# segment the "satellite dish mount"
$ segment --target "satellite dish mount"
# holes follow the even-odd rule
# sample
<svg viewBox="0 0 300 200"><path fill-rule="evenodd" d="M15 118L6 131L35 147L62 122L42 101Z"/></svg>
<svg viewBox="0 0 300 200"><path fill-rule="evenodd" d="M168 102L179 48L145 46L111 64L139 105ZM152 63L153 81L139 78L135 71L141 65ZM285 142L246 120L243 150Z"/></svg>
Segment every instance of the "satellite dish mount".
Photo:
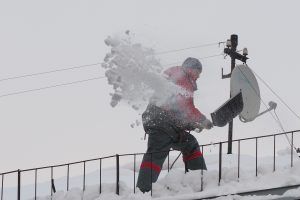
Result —
<svg viewBox="0 0 300 200"><path fill-rule="evenodd" d="M222 79L231 77L231 74L235 66L236 60L236 59L241 61L245 64L248 58L248 56L247 58L248 52L245 52L245 54L240 54L235 50L237 50L238 42L238 35L234 34L232 34L230 38L230 39L227 40L226 44L226 48L224 48L224 51L225 55L229 55L231 58L231 73L226 75L223 75L223 68L222 71ZM228 138L228 149L227 153L230 154L232 154L232 139L233 125L233 121L231 121L230 123L229 121ZM230 93L230 98L232 97Z"/></svg>
<svg viewBox="0 0 300 200"><path fill-rule="evenodd" d="M256 78L251 69L246 64L248 52L247 48L244 48L241 55L237 50L238 40L238 36L233 33L226 43L226 48L224 48L224 54L231 57L231 72L224 75L222 67L222 79L230 78L230 99L227 101L213 113L211 113L212 120L214 125L220 127L224 126L228 123L229 124L228 135L228 154L232 154L232 146L233 124L233 119L239 114L239 119L243 122L248 122L252 121L258 117L272 110L276 110L277 104L274 102L269 102L269 108L259 114L261 97L260 96L260 92ZM243 64L237 65L236 67L236 60L240 60Z"/></svg>

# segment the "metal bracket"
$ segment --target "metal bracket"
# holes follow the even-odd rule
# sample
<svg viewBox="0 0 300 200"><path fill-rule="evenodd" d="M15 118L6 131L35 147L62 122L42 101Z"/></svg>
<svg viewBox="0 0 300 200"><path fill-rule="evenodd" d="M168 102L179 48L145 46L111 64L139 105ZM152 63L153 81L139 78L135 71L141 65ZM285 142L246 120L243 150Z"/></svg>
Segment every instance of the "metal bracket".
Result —
<svg viewBox="0 0 300 200"><path fill-rule="evenodd" d="M254 118L250 119L247 120L243 118L240 116L239 117L240 121L244 122L244 123L252 121L258 117L266 113L276 109L277 105L278 104L272 101L271 101L268 103L269 107L270 108L268 108L264 111L260 113L256 116Z"/></svg>
<svg viewBox="0 0 300 200"><path fill-rule="evenodd" d="M221 73L222 79L230 78L231 77L231 73L225 75L223 72L223 67L222 70L222 75Z"/></svg>

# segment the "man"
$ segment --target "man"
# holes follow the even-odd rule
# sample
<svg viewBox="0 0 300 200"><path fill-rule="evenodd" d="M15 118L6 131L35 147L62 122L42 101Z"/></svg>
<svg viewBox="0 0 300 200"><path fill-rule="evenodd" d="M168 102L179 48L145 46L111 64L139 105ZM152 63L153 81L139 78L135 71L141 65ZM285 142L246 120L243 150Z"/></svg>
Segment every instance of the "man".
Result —
<svg viewBox="0 0 300 200"><path fill-rule="evenodd" d="M163 164L171 148L182 152L186 168L192 170L206 169L205 162L196 139L189 132L197 128L201 130L204 128L209 129L213 127L212 123L195 107L193 100L193 95L197 88L196 80L198 79L202 71L202 65L198 59L189 57L183 62L182 66L171 67L164 72L168 79L181 88L179 92L171 97L164 103L162 105L158 105L154 102L150 102L146 110L142 116L143 124L145 132L149 135L148 140L148 146L147 151L143 158L140 168L137 186L142 192L147 192L151 190L151 181L156 182L160 173Z"/></svg>

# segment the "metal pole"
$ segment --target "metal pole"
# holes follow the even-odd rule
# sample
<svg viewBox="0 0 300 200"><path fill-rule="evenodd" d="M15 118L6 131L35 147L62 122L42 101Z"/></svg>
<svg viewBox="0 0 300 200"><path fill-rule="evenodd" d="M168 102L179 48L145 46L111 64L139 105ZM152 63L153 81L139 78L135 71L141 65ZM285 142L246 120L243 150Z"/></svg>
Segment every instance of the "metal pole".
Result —
<svg viewBox="0 0 300 200"><path fill-rule="evenodd" d="M3 190L4 178L4 174L2 175L1 188L1 200L3 200Z"/></svg>
<svg viewBox="0 0 300 200"><path fill-rule="evenodd" d="M83 167L84 172L83 177L83 191L85 191L85 187L86 183L85 185L86 179L86 163L84 160Z"/></svg>
<svg viewBox="0 0 300 200"><path fill-rule="evenodd" d="M203 179L203 174L204 176L203 171L203 169L201 169L201 191L203 191L203 184L204 186ZM202 151L202 155L204 155L204 148L202 145L201 149Z"/></svg>
<svg viewBox="0 0 300 200"><path fill-rule="evenodd" d="M100 157L100 159L99 163L100 161L99 166L99 192L101 195L102 191L102 160Z"/></svg>
<svg viewBox="0 0 300 200"><path fill-rule="evenodd" d="M35 169L35 200L37 199L37 169Z"/></svg>
<svg viewBox="0 0 300 200"><path fill-rule="evenodd" d="M258 174L258 138L256 138L256 178Z"/></svg>
<svg viewBox="0 0 300 200"><path fill-rule="evenodd" d="M52 194L57 192L56 191L54 179L51 180L52 189L53 193L51 194L54 195Z"/></svg>
<svg viewBox="0 0 300 200"><path fill-rule="evenodd" d="M53 169L51 166L51 175L50 186L50 190L51 198L52 200L53 192L52 184L53 176Z"/></svg>
<svg viewBox="0 0 300 200"><path fill-rule="evenodd" d="M171 151L168 151L168 158L167 156L168 162L168 173L170 170L170 166L169 168L170 164L169 166L170 162L169 156L170 152Z"/></svg>
<svg viewBox="0 0 300 200"><path fill-rule="evenodd" d="M240 177L240 139L238 142L238 181Z"/></svg>
<svg viewBox="0 0 300 200"><path fill-rule="evenodd" d="M274 147L273 158L273 172L275 172L276 168L276 159L275 161L276 157L276 137L274 134L274 145L273 143Z"/></svg>
<svg viewBox="0 0 300 200"><path fill-rule="evenodd" d="M136 192L136 188L135 184L136 180L135 181L136 177L135 179L136 167L136 154L134 154L134 184L133 189L134 187L134 194Z"/></svg>
<svg viewBox="0 0 300 200"><path fill-rule="evenodd" d="M232 154L232 146L233 130L233 121L231 121L230 123L229 121L228 138L228 152L226 153L231 154ZM234 34L232 35L231 36L231 50L235 52L236 52L236 50L238 43L238 36ZM235 66L235 57L231 56L231 72L232 72ZM230 97L231 99L231 95L230 93Z"/></svg>
<svg viewBox="0 0 300 200"><path fill-rule="evenodd" d="M20 200L21 198L21 171L22 170L18 169L18 188L17 199Z"/></svg>
<svg viewBox="0 0 300 200"><path fill-rule="evenodd" d="M53 173L53 167L51 167L51 197L53 194L53 192L56 193L56 190L54 182Z"/></svg>
<svg viewBox="0 0 300 200"><path fill-rule="evenodd" d="M152 195L152 185L153 187L152 182L152 178L153 174L152 165L153 167L152 161L153 157L153 153L150 154L151 158L151 175L150 173L151 177L150 179L151 183L151 197Z"/></svg>
<svg viewBox="0 0 300 200"><path fill-rule="evenodd" d="M293 146L294 140L293 142L294 138L293 140L294 134L294 132L292 132L292 136L291 145L291 167L293 167L293 154L294 150L293 152L293 148L294 144Z"/></svg>
<svg viewBox="0 0 300 200"><path fill-rule="evenodd" d="M222 174L222 142L220 142L219 145L219 184L218 184L220 187L220 183Z"/></svg>
<svg viewBox="0 0 300 200"><path fill-rule="evenodd" d="M120 155L116 154L116 194L119 195L119 156Z"/></svg>
<svg viewBox="0 0 300 200"><path fill-rule="evenodd" d="M69 174L70 170L70 166L68 163L67 168L67 192L69 189Z"/></svg>
<svg viewBox="0 0 300 200"><path fill-rule="evenodd" d="M228 129L229 127L228 132L228 150L227 154L232 154L232 139L233 135L232 137L233 129L233 121L231 121L230 123L229 121L229 125Z"/></svg>

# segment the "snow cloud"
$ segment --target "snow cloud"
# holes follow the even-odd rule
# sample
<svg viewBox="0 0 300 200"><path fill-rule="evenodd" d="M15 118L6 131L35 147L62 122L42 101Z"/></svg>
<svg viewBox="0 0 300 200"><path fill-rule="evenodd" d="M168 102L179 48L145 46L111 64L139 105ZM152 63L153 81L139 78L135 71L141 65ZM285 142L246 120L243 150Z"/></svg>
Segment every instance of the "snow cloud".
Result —
<svg viewBox="0 0 300 200"><path fill-rule="evenodd" d="M158 60L155 56L155 52L152 48L145 47L141 44L133 41L134 39L127 30L126 35L110 37L110 36L105 40L105 44L111 48L110 52L106 54L102 67L106 69L106 76L109 84L113 86L114 91L111 95L111 101L110 103L113 108L123 101L134 109L139 111L147 105L150 100L154 100L158 104L162 104L175 93L181 92L185 92L162 75L163 68Z"/></svg>

